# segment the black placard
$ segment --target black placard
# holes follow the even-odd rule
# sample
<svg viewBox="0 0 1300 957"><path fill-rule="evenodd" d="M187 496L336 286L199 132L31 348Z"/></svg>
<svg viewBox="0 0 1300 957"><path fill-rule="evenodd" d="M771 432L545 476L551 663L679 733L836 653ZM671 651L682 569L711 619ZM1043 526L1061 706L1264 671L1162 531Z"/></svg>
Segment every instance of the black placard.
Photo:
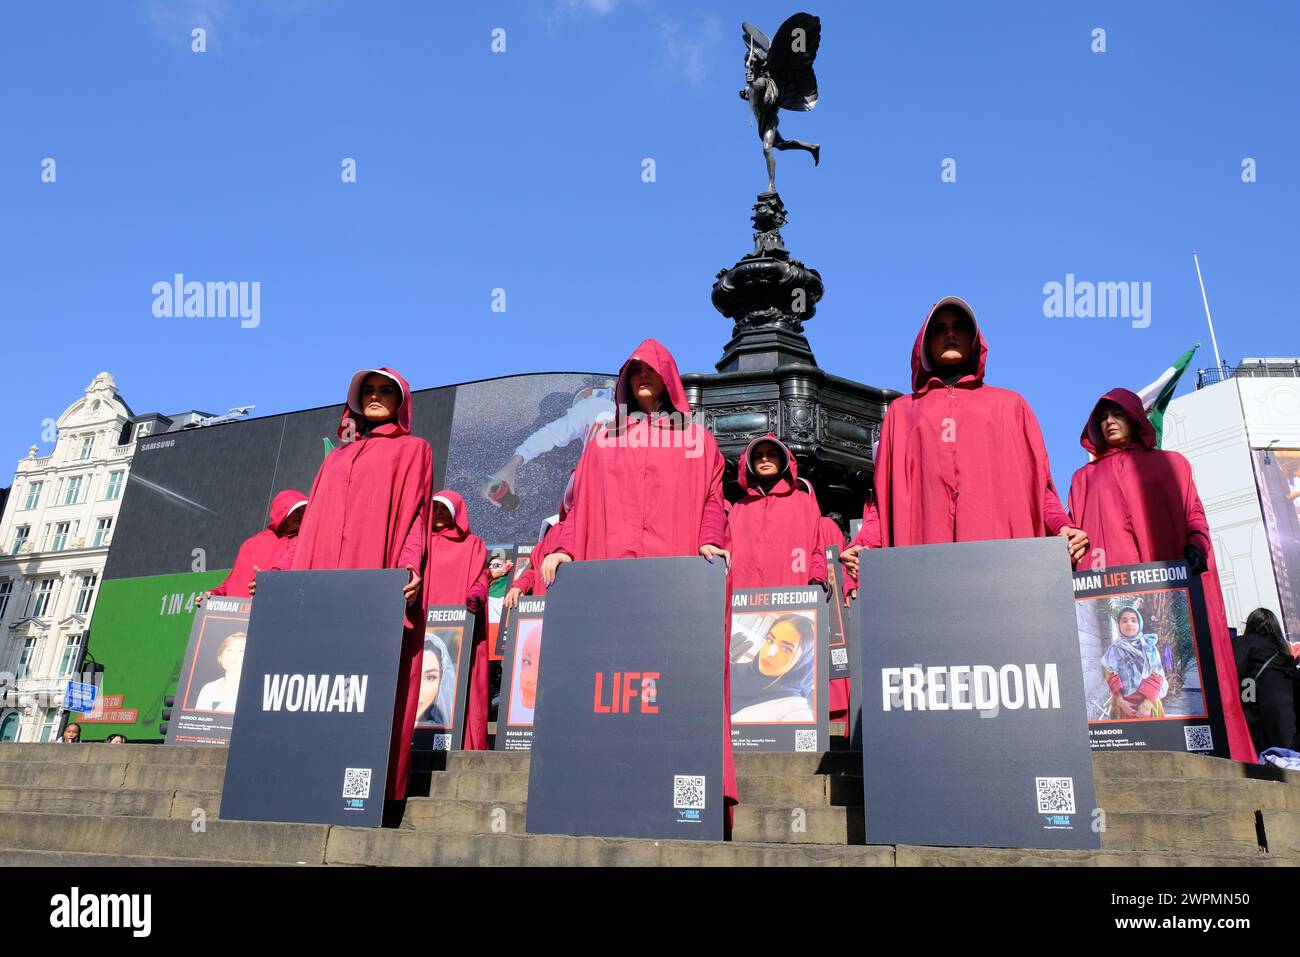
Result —
<svg viewBox="0 0 1300 957"><path fill-rule="evenodd" d="M260 572L221 799L222 819L376 826L381 824L403 630L405 570L375 570Z"/></svg>
<svg viewBox="0 0 1300 957"><path fill-rule="evenodd" d="M413 743L415 749L437 751L460 750L463 741L468 682L475 618L464 605L432 606L427 611L424 649L421 664L421 687Z"/></svg>
<svg viewBox="0 0 1300 957"><path fill-rule="evenodd" d="M532 746L543 625L546 597L520 597L517 608L506 610L503 620L504 633L501 646L504 654L494 750L530 750Z"/></svg>
<svg viewBox="0 0 1300 957"><path fill-rule="evenodd" d="M1094 750L1170 750L1230 757L1214 656L1200 577L1189 573L1184 562L1130 565L1074 573L1076 616L1091 745ZM1125 714L1125 704L1137 714Z"/></svg>
<svg viewBox="0 0 1300 957"><path fill-rule="evenodd" d="M729 656L731 675L731 745L737 751L825 751L829 749L828 604L824 591L818 585L792 588L740 589L733 591Z"/></svg>
<svg viewBox="0 0 1300 957"><path fill-rule="evenodd" d="M862 725L867 843L1096 849L1100 843L1068 554L1059 539L1045 538L866 550L859 553L861 598L852 607L864 678Z"/></svg>
<svg viewBox="0 0 1300 957"><path fill-rule="evenodd" d="M844 572L839 560L841 549L837 544L826 547L827 579L829 590L828 617L829 673L831 679L852 678L851 659L854 647L849 635L850 617L844 605ZM855 700L859 689L852 688Z"/></svg>
<svg viewBox="0 0 1300 957"><path fill-rule="evenodd" d="M724 565L695 557L576 562L562 567L546 598L546 655L541 659L527 810L527 832L662 839L721 840L722 834L723 673L726 572Z"/></svg>

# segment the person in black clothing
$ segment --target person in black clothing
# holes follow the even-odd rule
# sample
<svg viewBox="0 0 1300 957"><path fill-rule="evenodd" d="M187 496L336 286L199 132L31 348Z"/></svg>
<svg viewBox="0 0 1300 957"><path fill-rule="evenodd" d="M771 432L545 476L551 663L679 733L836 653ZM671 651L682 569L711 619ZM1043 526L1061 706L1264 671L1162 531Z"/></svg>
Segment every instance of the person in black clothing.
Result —
<svg viewBox="0 0 1300 957"><path fill-rule="evenodd" d="M1294 688L1297 674L1297 663L1283 634L1278 619L1271 610L1262 607L1254 610L1247 619L1245 633L1236 639L1235 658L1242 696L1243 708L1253 741L1258 751L1277 746L1298 751Z"/></svg>

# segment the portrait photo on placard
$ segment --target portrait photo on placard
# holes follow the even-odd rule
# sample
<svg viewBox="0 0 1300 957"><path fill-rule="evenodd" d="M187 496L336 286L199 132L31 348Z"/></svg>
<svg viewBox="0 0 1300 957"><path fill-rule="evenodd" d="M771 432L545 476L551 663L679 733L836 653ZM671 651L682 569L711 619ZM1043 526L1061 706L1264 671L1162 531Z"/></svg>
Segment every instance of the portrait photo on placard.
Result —
<svg viewBox="0 0 1300 957"><path fill-rule="evenodd" d="M457 679L460 669L460 658L464 644L464 626L442 626L426 629L422 661L416 727L424 729L451 730L455 725L457 696Z"/></svg>
<svg viewBox="0 0 1300 957"><path fill-rule="evenodd" d="M731 718L732 724L808 724L816 722L818 676L817 665L818 610L782 612L733 613L730 646Z"/></svg>
<svg viewBox="0 0 1300 957"><path fill-rule="evenodd" d="M508 709L508 725L513 726L532 727L537 693L537 685L542 633L542 619L520 618L518 625L518 633L509 650L511 668L510 697Z"/></svg>
<svg viewBox="0 0 1300 957"><path fill-rule="evenodd" d="M231 618L209 615L203 623L192 658L189 674L185 676L183 701L185 710L233 714L235 712L247 636L247 618Z"/></svg>
<svg viewBox="0 0 1300 957"><path fill-rule="evenodd" d="M1089 723L1207 716L1207 710L1190 601L1184 588L1108 595L1076 602L1076 615L1080 636Z"/></svg>

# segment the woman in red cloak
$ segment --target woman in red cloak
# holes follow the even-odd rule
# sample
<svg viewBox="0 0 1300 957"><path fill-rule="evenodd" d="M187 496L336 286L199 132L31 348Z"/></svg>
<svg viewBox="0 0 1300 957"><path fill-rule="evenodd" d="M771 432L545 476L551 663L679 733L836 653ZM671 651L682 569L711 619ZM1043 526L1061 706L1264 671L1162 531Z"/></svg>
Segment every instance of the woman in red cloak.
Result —
<svg viewBox="0 0 1300 957"><path fill-rule="evenodd" d="M732 588L764 588L826 583L825 547L820 544L820 513L815 499L802 491L798 484L797 461L773 433L750 443L741 457L737 478L745 496L731 505L728 515L726 548L731 554L730 578Z"/></svg>
<svg viewBox="0 0 1300 957"><path fill-rule="evenodd" d="M1084 553L1088 542L1082 530L1072 527L1052 484L1048 457L1036 417L1019 393L984 384L988 345L969 306L958 297L948 297L933 305L918 333L911 358L913 392L891 402L883 422L875 464L875 517L864 512L864 526L841 558L856 577L860 547L903 546L1060 535L1067 538L1072 558Z"/></svg>
<svg viewBox="0 0 1300 957"><path fill-rule="evenodd" d="M1157 449L1155 431L1137 394L1119 387L1106 393L1096 404L1085 425L1079 442L1095 459L1074 473L1069 498L1070 514L1088 535L1091 551L1075 560L1077 569L1095 569L1142 563L1186 560L1190 572L1201 576L1231 757L1252 764L1256 758L1236 684L1234 657L1206 516L1193 479L1190 463L1180 453Z"/></svg>
<svg viewBox="0 0 1300 957"><path fill-rule="evenodd" d="M617 417L588 443L575 471L573 506L560 528L556 549L541 562L542 580L552 584L559 565L568 561L703 555L708 560L731 560L724 546L726 521L722 485L725 462L712 435L701 424L691 421L691 409L674 359L664 346L650 338L639 345L620 370L616 391ZM724 798L733 806L737 797L730 743L730 708L726 653L729 630L724 628L719 659L724 685Z"/></svg>
<svg viewBox="0 0 1300 957"><path fill-rule="evenodd" d="M452 490L442 490L432 496L430 514L430 533L423 577L426 608L430 606L464 604L475 617L463 746L465 750L484 750L488 747L489 664L488 659L486 601L489 582L486 547L481 538L471 533L468 511L462 496ZM412 712L411 727L413 731L415 716Z"/></svg>
<svg viewBox="0 0 1300 957"><path fill-rule="evenodd" d="M296 489L280 491L273 498L266 527L243 542L238 551L230 572L223 582L207 594L212 596L251 597L250 585L258 569L270 569L280 561L299 531L308 497Z"/></svg>
<svg viewBox="0 0 1300 957"><path fill-rule="evenodd" d="M409 775L411 737L419 696L426 613L418 569L423 569L428 537L428 513L433 470L432 451L427 441L411 435L412 400L408 382L391 368L359 370L352 379L338 431L341 443L325 457L313 484L299 534L279 565L291 569L407 569L406 607L386 798L403 800Z"/></svg>

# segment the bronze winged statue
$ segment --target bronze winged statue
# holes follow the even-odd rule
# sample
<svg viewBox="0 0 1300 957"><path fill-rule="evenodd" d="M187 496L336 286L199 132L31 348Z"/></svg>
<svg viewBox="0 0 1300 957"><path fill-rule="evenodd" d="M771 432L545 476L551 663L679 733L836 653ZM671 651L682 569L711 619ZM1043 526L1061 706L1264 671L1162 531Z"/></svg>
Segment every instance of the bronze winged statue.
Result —
<svg viewBox="0 0 1300 957"><path fill-rule="evenodd" d="M741 98L747 100L757 121L769 177L768 192L775 193L775 161L773 150L801 149L812 154L816 166L819 162L820 145L781 137L778 131L780 109L807 111L816 107L818 93L813 66L820 42L820 19L802 12L789 17L778 29L772 40L747 21L742 26L746 48L746 89L740 91Z"/></svg>

